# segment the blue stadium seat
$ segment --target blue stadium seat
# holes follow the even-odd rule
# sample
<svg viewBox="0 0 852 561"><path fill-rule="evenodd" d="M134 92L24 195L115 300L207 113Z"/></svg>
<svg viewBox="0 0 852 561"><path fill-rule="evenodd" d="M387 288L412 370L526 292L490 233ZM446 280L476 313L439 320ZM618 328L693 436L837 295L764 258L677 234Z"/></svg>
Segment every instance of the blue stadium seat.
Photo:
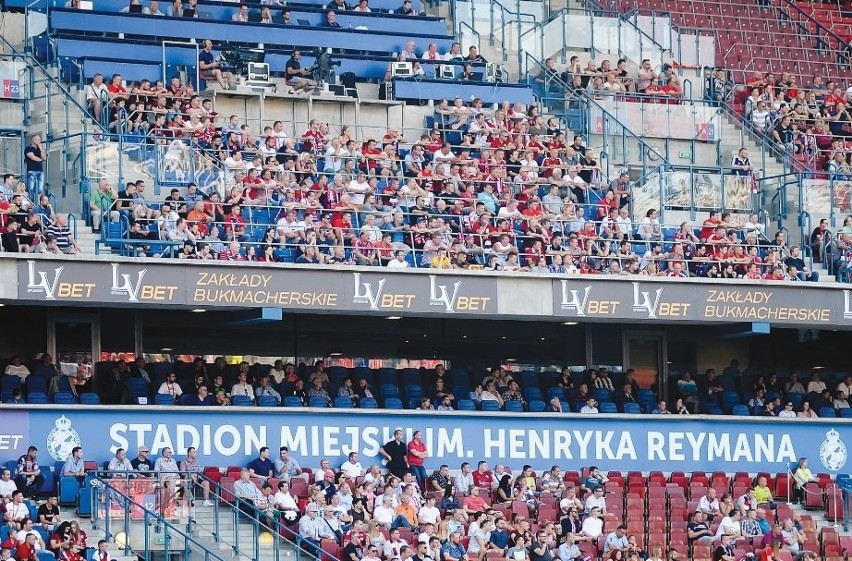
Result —
<svg viewBox="0 0 852 561"><path fill-rule="evenodd" d="M736 416L750 416L751 412L747 405L737 404L732 407L732 414Z"/></svg>
<svg viewBox="0 0 852 561"><path fill-rule="evenodd" d="M154 403L157 405L174 405L175 402L173 397L168 394L161 394L159 393L155 395ZM231 401L235 406L236 404L235 400ZM235 396L238 397L248 397L246 396Z"/></svg>
<svg viewBox="0 0 852 561"><path fill-rule="evenodd" d="M378 408L378 404L375 398L366 397L361 399L359 404L362 409L374 409Z"/></svg>
<svg viewBox="0 0 852 561"><path fill-rule="evenodd" d="M383 398L392 397L398 397L400 392L399 391L399 387L395 385L389 384L380 384L380 393Z"/></svg>
<svg viewBox="0 0 852 561"><path fill-rule="evenodd" d="M617 413L617 409L616 404L610 401L606 401L600 403L599 409L600 413Z"/></svg>
<svg viewBox="0 0 852 561"><path fill-rule="evenodd" d="M826 406L822 406L819 410L818 414L820 418L835 418L837 415L835 409L832 407Z"/></svg>
<svg viewBox="0 0 852 561"><path fill-rule="evenodd" d="M476 409L474 402L471 400L466 399L462 399L457 401L457 409L461 411L475 411Z"/></svg>
<svg viewBox="0 0 852 561"><path fill-rule="evenodd" d="M48 393L47 383L47 379L45 376L35 375L31 375L27 377L26 386L28 392Z"/></svg>
<svg viewBox="0 0 852 561"><path fill-rule="evenodd" d="M236 395L231 397L231 402L233 406L251 406L252 402L251 397L246 395Z"/></svg>
<svg viewBox="0 0 852 561"><path fill-rule="evenodd" d="M641 409L639 404L630 402L624 404L624 413L629 414L641 414Z"/></svg>
<svg viewBox="0 0 852 561"><path fill-rule="evenodd" d="M329 406L328 401L324 398L320 396L315 396L313 397L309 397L308 402L308 407L326 408Z"/></svg>
<svg viewBox="0 0 852 561"><path fill-rule="evenodd" d="M302 402L300 398L296 396L291 395L285 397L282 404L286 407L301 407L303 406Z"/></svg>
<svg viewBox="0 0 852 561"><path fill-rule="evenodd" d="M565 398L565 393L564 389L558 386L552 386L547 389L547 397L548 401L555 397L561 400Z"/></svg>
<svg viewBox="0 0 852 561"><path fill-rule="evenodd" d="M595 398L599 403L608 402L612 402L612 396L611 392L607 389L603 388L595 388L593 394Z"/></svg>
<svg viewBox="0 0 852 561"><path fill-rule="evenodd" d="M716 404L710 403L705 405L705 410L707 414L714 415L722 415L724 411L720 405Z"/></svg>
<svg viewBox="0 0 852 561"><path fill-rule="evenodd" d="M500 411L500 406L498 401L492 400L481 401L481 409L484 411Z"/></svg>
<svg viewBox="0 0 852 561"><path fill-rule="evenodd" d="M532 399L543 400L543 392L539 387L535 386L527 387L523 390L524 397L528 400L534 400Z"/></svg>
<svg viewBox="0 0 852 561"><path fill-rule="evenodd" d="M639 401L646 401L650 400L652 402L656 403L656 395L652 390L648 389L640 389L638 393L637 397Z"/></svg>
<svg viewBox="0 0 852 561"><path fill-rule="evenodd" d="M529 412L544 412L547 406L544 401L538 400L529 400Z"/></svg>
<svg viewBox="0 0 852 561"><path fill-rule="evenodd" d="M80 403L84 405L96 405L100 404L100 399L98 394L87 392L80 395Z"/></svg>
<svg viewBox="0 0 852 561"><path fill-rule="evenodd" d="M353 406L352 400L348 397L338 397L334 399L334 408L352 408Z"/></svg>
<svg viewBox="0 0 852 561"><path fill-rule="evenodd" d="M405 395L410 399L418 399L424 396L424 391L422 387L418 384L409 384L405 386Z"/></svg>
<svg viewBox="0 0 852 561"><path fill-rule="evenodd" d="M54 403L59 404L71 405L72 404L77 404L77 398L72 393L66 392L57 392L53 397Z"/></svg>
<svg viewBox="0 0 852 561"><path fill-rule="evenodd" d="M840 416L842 418L852 418L852 408L843 408L839 410Z"/></svg>
<svg viewBox="0 0 852 561"><path fill-rule="evenodd" d="M278 405L277 399L273 396L266 395L258 397L257 402L258 406L263 407L277 407Z"/></svg>
<svg viewBox="0 0 852 561"><path fill-rule="evenodd" d="M39 392L29 393L28 399L28 403L33 404L49 404L48 396L44 393Z"/></svg>
<svg viewBox="0 0 852 561"><path fill-rule="evenodd" d="M505 402L505 410L513 412L524 412L523 404L519 401L514 400L510 400Z"/></svg>
<svg viewBox="0 0 852 561"><path fill-rule="evenodd" d="M396 409L400 410L403 409L403 403L399 398L395 397L389 397L384 400L384 405L386 409Z"/></svg>

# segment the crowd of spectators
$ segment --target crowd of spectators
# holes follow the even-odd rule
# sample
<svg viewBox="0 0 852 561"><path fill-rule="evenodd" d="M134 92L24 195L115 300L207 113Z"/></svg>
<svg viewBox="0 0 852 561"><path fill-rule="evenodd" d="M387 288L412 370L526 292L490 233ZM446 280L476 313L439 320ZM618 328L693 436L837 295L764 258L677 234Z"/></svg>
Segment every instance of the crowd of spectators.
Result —
<svg viewBox="0 0 852 561"><path fill-rule="evenodd" d="M535 108L505 102L493 110L476 98L469 104L444 100L435 108L435 127L419 139L407 141L393 128L380 139L355 140L350 126L333 133L327 124L314 120L298 138L289 138L280 120L257 132L233 115L220 124L208 101L193 94L188 100L177 95L171 98L178 112L165 108L156 114L155 136L179 153L191 142L223 172L227 192L204 191L193 184L183 193L175 188L161 204L145 200L145 181L128 184L121 191L103 181L89 198L95 228L107 211L112 222L124 215L130 223L128 251L137 255L162 255L183 258L416 267L601 274L790 280L817 280L804 264L800 248L787 246L781 232L774 241L765 239L763 227L754 215L740 227L712 213L699 229L684 223L676 230L660 225L656 210L635 221L629 216L632 184L626 171L608 183L597 164L597 155L577 134L569 145L554 118L545 123ZM156 104L168 106L168 97L160 96ZM171 89L179 93L182 87L176 78ZM187 124L180 111L186 111L193 125Z"/></svg>
<svg viewBox="0 0 852 561"><path fill-rule="evenodd" d="M108 463L106 477L117 481L130 477L146 481L168 480L172 486L186 487L177 500L204 498L204 507L230 495L245 519L254 519L281 534L294 539L309 553L323 551L346 561L459 561L463 560L572 561L599 559L634 561L676 561L687 558L723 560L734 559L734 547L764 556L784 551L798 559L812 561L819 544L812 541L801 515L777 506L766 474L747 480L714 477L712 484L703 473L694 476L686 503L686 475L671 482L683 492L665 508L662 525L648 521L643 497L640 506L624 492L627 485L636 493L635 475L626 482L620 472L605 474L594 465L579 471L563 471L557 464L538 474L527 464L518 469L499 462L492 471L486 461L463 462L456 471L433 460L419 430L415 430L407 443L400 429L377 452L385 466L363 464L356 450L337 460L321 459L317 469L305 468L285 445L274 455L268 446L259 447L258 456L239 469L211 481L201 469L196 449L190 447L187 458L178 463L169 447L161 450L163 456L154 461L145 445L131 461L122 447ZM797 495L809 484L821 482L810 470L804 457L793 471L792 486ZM14 506L21 493L11 484L7 522L30 531L29 513L16 520ZM75 475L84 453L78 446L62 471ZM58 509L51 523L60 521ZM640 475L642 490L648 483Z"/></svg>
<svg viewBox="0 0 852 561"><path fill-rule="evenodd" d="M756 71L747 80L746 89L742 97L746 122L757 131L765 134L782 150L814 165L814 169L827 171L830 179L852 180L852 114L849 109L852 104L852 83L843 84L838 80L815 75L809 84L797 84L795 76L788 72L782 72L780 76Z"/></svg>
<svg viewBox="0 0 852 561"><path fill-rule="evenodd" d="M697 376L688 371L674 375L666 382L669 401L661 400L655 388L641 387L631 368L624 372L604 366L579 371L568 367L541 375L500 366L480 373L455 371L449 374L443 365L405 373L401 381L395 371L378 376L367 369L353 373L338 367L328 367L322 359L310 367L277 360L272 365L242 363L230 366L222 356L208 364L199 356L190 363L146 363L145 358L96 365L101 373L96 388L90 368L63 364L58 367L47 353L28 366L20 356L14 357L2 370L3 403L26 403L30 392L85 394L97 391L101 403L116 404L158 403L191 406L294 406L407 408L431 411L473 410L596 414L600 413L695 414L737 414L784 418L815 418L827 415L850 416L849 397L852 393L852 376L824 376L816 369L806 379L794 371L784 376L743 373L735 360L719 374L712 368Z"/></svg>
<svg viewBox="0 0 852 561"><path fill-rule="evenodd" d="M48 195L40 194L35 205L27 189L27 183L17 179L14 174L8 173L3 175L3 180L0 188L0 251L18 253L45 253L61 255L75 254L80 252L68 223L68 215L56 212Z"/></svg>

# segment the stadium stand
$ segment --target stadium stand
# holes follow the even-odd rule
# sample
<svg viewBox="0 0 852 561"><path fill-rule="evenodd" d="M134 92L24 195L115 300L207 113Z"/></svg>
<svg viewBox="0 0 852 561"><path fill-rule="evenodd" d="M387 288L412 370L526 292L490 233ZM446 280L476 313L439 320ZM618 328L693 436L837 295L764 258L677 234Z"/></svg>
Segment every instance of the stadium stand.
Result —
<svg viewBox="0 0 852 561"><path fill-rule="evenodd" d="M17 357L6 363L0 381L2 403L109 404L146 404L192 406L209 405L248 407L313 407L491 411L580 413L695 414L776 417L846 417L852 415L848 400L852 386L852 376L842 372L823 374L816 369L807 378L789 370L768 376L741 376L735 363L718 375L713 368L696 377L691 372L673 373L668 384L671 403L660 401L654 389L639 386L632 371L601 364L598 368L564 367L561 372L516 371L510 366L495 367L489 372L463 368L405 369L326 366L323 360L312 366L285 364L280 360L272 364L250 363L227 364L222 356L207 363L199 356L190 363L179 361L146 363L141 357L130 364L123 360L96 363L93 369L63 362L58 369L49 354L39 362L27 365Z"/></svg>

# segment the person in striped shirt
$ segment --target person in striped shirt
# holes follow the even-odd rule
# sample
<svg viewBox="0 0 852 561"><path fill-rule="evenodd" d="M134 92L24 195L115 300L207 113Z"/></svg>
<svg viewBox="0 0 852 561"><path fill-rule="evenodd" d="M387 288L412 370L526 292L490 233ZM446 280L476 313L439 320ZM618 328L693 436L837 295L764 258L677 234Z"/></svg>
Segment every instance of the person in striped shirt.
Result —
<svg viewBox="0 0 852 561"><path fill-rule="evenodd" d="M67 224L67 214L58 214L54 223L47 227L47 234L52 235L56 240L57 247L65 254L77 254L81 252Z"/></svg>

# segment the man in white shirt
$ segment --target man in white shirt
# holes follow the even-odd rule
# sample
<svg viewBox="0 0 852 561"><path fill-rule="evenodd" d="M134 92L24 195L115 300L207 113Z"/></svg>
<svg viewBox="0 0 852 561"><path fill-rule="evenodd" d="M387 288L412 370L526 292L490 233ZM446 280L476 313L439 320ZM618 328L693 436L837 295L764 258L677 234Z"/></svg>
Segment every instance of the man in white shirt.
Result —
<svg viewBox="0 0 852 561"><path fill-rule="evenodd" d="M276 225L277 234L281 242L287 244L299 243L303 240L305 235L304 228L297 219L297 215L296 211L291 209L286 212L285 216L278 221Z"/></svg>
<svg viewBox="0 0 852 561"><path fill-rule="evenodd" d="M604 496L604 491L603 486L597 486L592 493L586 500L585 505L585 512L591 513L596 509L600 510L601 515L606 515L606 500Z"/></svg>
<svg viewBox="0 0 852 561"><path fill-rule="evenodd" d="M430 523L436 526L439 524L441 518L440 511L435 505L436 500L433 494L429 494L426 499L426 503L422 506L418 512L418 518L421 524L424 525Z"/></svg>
<svg viewBox="0 0 852 561"><path fill-rule="evenodd" d="M381 495L382 501L380 505L374 507L373 517L379 525L380 525L389 529L394 520L396 515L395 510L392 505L392 497L388 495Z"/></svg>
<svg viewBox="0 0 852 561"><path fill-rule="evenodd" d="M796 412L794 411L794 407L792 402L787 402L785 408L779 412L778 411L777 417L782 418L796 418Z"/></svg>
<svg viewBox="0 0 852 561"><path fill-rule="evenodd" d="M395 528L390 531L390 539L385 542L384 547L384 557L389 560L400 558L402 547L408 545L406 541L400 538L400 532L398 528Z"/></svg>
<svg viewBox="0 0 852 561"><path fill-rule="evenodd" d="M154 470L160 479L164 484L168 492L177 498L183 496L184 490L181 484L180 479L179 468L176 461L173 457L173 453L171 447L165 447L162 451L162 455L156 461L154 465Z"/></svg>
<svg viewBox="0 0 852 561"><path fill-rule="evenodd" d="M0 498L5 504L11 501L13 493L18 489L14 481L11 477L11 471L4 467L0 476Z"/></svg>
<svg viewBox="0 0 852 561"><path fill-rule="evenodd" d="M374 243L380 242L382 239L382 231L376 224L375 214L366 215L365 224L361 226L361 233L366 232L365 231L369 233L369 240Z"/></svg>
<svg viewBox="0 0 852 561"><path fill-rule="evenodd" d="M12 493L12 500L6 506L6 511L3 516L6 524L14 530L18 530L23 527L24 522L29 519L30 514L29 509L23 501L23 493L17 490Z"/></svg>
<svg viewBox="0 0 852 561"><path fill-rule="evenodd" d="M172 372L168 374L166 381L161 384L157 393L163 395L170 395L175 402L178 401L183 392L179 384L176 383L176 374Z"/></svg>
<svg viewBox="0 0 852 561"><path fill-rule="evenodd" d="M717 516L721 516L720 506L717 498L715 489L709 488L706 495L702 496L698 504L698 511L703 513L708 524L712 522L713 518Z"/></svg>
<svg viewBox="0 0 852 561"><path fill-rule="evenodd" d="M599 508L595 507L590 511L589 515L583 520L582 526L581 535L588 537L595 540L602 535L603 527L603 521L601 512Z"/></svg>
<svg viewBox="0 0 852 561"><path fill-rule="evenodd" d="M599 411L597 407L597 401L593 398L589 398L584 406L580 409L580 413L585 414L597 414Z"/></svg>
<svg viewBox="0 0 852 561"><path fill-rule="evenodd" d="M93 76L92 82L86 89L86 101L89 108L96 120L100 121L102 109L102 106L109 101L110 94L104 82L104 78L102 74L98 73Z"/></svg>
<svg viewBox="0 0 852 561"><path fill-rule="evenodd" d="M722 535L726 535L735 538L741 537L741 514L739 510L733 509L729 514L722 519L716 533L715 538L721 540Z"/></svg>
<svg viewBox="0 0 852 561"><path fill-rule="evenodd" d="M367 194L371 189L365 173L361 171L359 171L355 180L351 181L346 188L350 203L357 205L363 205Z"/></svg>
<svg viewBox="0 0 852 561"><path fill-rule="evenodd" d="M474 484L472 476L472 469L469 463L465 462L461 465L461 472L454 477L454 486L456 491L460 491L466 495L468 495Z"/></svg>
<svg viewBox="0 0 852 561"><path fill-rule="evenodd" d="M45 544L41 536L34 528L33 521L28 518L22 525L21 529L15 533L15 538L18 544L18 545L23 544L28 534L36 534L35 549L38 551L45 551Z"/></svg>
<svg viewBox="0 0 852 561"><path fill-rule="evenodd" d="M350 479L355 479L363 474L363 470L358 458L358 453L353 451L349 453L347 461L342 464L340 470L344 475L346 477Z"/></svg>
<svg viewBox="0 0 852 561"><path fill-rule="evenodd" d="M387 264L387 268L408 268L409 264L405 257L405 252L401 250L397 250L394 254L394 259L390 260Z"/></svg>
<svg viewBox="0 0 852 561"><path fill-rule="evenodd" d="M452 148L450 142L445 142L439 150L435 152L433 157L434 169L436 173L439 171L439 165L442 175L447 176L450 174L452 162L456 159L456 155L452 152Z"/></svg>
<svg viewBox="0 0 852 561"><path fill-rule="evenodd" d="M231 393L232 398L238 395L246 395L253 403L255 400L255 394L251 385L247 383L247 374L244 372L239 372L239 381L232 386Z"/></svg>

